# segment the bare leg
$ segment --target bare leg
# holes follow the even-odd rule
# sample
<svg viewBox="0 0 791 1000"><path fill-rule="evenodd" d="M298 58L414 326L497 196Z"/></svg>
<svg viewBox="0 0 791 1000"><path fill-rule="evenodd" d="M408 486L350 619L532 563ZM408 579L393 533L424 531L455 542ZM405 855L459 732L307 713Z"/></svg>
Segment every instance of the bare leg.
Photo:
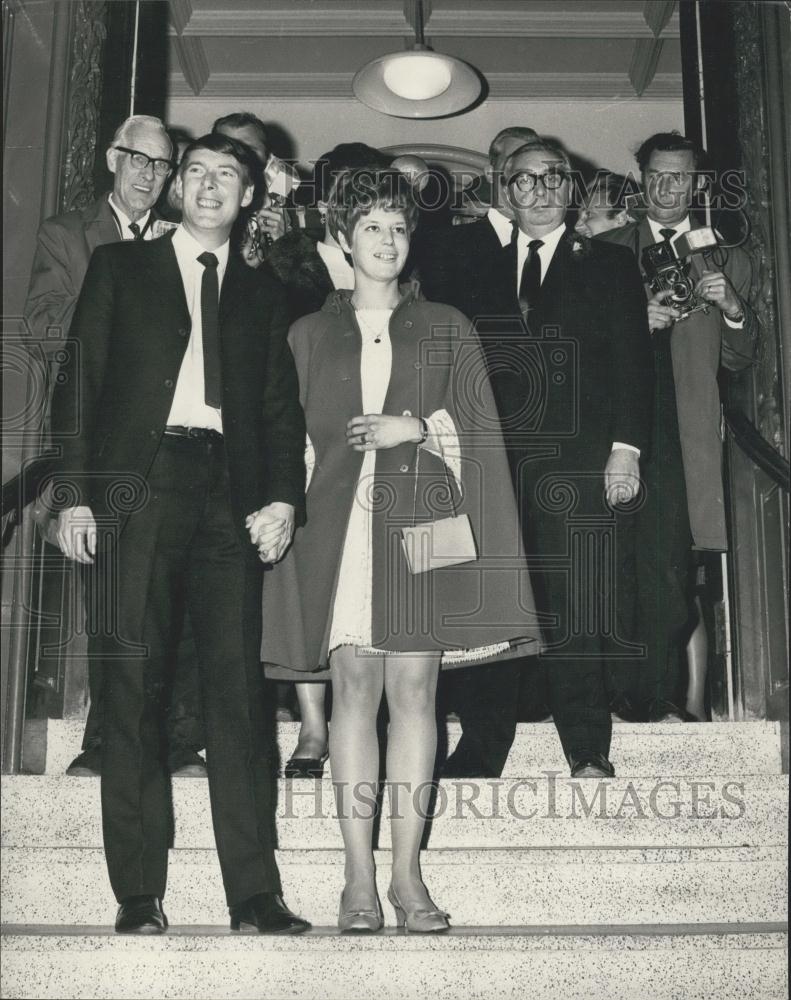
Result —
<svg viewBox="0 0 791 1000"><path fill-rule="evenodd" d="M300 711L301 723L297 745L292 755L296 758L321 758L326 753L328 744L328 730L325 711L325 702L326 684L322 682L295 683L296 692Z"/></svg>
<svg viewBox="0 0 791 1000"><path fill-rule="evenodd" d="M708 637L699 597L695 597L695 602L698 615L698 622L690 638L686 648L688 668L688 686L686 704L686 710L701 720L705 720L705 685L708 662Z"/></svg>
<svg viewBox="0 0 791 1000"><path fill-rule="evenodd" d="M376 897L375 874L372 846L373 823L376 809L375 801L379 769L379 752L376 728L376 721L383 690L384 657L360 655L353 646L341 646L331 654L331 681L333 685L333 713L329 744L337 811L345 847L345 879L344 902L348 909L374 910Z"/></svg>
<svg viewBox="0 0 791 1000"><path fill-rule="evenodd" d="M396 895L406 910L431 909L432 905L420 875L419 850L430 800L437 741L435 705L440 654L408 656L402 655L386 657L384 683L390 718L387 752L387 778L391 788L391 832L393 857L392 882Z"/></svg>

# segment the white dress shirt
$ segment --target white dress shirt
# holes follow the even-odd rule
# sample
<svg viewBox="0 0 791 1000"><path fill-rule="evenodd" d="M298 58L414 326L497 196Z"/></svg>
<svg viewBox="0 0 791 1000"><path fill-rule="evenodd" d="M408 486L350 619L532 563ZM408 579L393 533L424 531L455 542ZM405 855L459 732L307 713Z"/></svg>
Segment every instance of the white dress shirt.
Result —
<svg viewBox="0 0 791 1000"><path fill-rule="evenodd" d="M556 249L567 228L565 223L561 223L557 228L541 238L543 246L539 248L538 253L541 266L541 283L543 283ZM534 238L520 230L517 239L517 261L516 282L518 295L523 267L527 257L529 244Z"/></svg>
<svg viewBox="0 0 791 1000"><path fill-rule="evenodd" d="M488 211L486 217L494 229L503 247L508 246L511 241L513 229L513 225L512 220L507 217L497 209L492 207Z"/></svg>
<svg viewBox="0 0 791 1000"><path fill-rule="evenodd" d="M181 224L173 234L173 246L184 286L186 300L191 320L191 332L180 370L167 423L171 425L206 428L222 432L221 410L205 404L201 310L201 292L204 267L196 258L207 250L191 236ZM229 243L227 240L222 246L211 251L218 259L217 274L218 286L221 290L229 254Z"/></svg>
<svg viewBox="0 0 791 1000"><path fill-rule="evenodd" d="M109 205L114 215L119 228L121 239L125 241L135 239L134 234L130 228L132 221L120 207L118 206L111 193L108 198ZM152 212L149 210L135 222L143 233L143 240L150 240L154 238L152 228L148 223Z"/></svg>
<svg viewBox="0 0 791 1000"><path fill-rule="evenodd" d="M317 242L317 252L327 267L334 289L355 289L355 280L353 267L348 262L342 249L322 242Z"/></svg>

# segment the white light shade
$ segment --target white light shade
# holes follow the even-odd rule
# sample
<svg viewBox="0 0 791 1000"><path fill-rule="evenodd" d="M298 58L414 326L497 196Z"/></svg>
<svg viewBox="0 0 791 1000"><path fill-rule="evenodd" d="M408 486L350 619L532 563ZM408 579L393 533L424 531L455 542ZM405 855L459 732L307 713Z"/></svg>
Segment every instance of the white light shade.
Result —
<svg viewBox="0 0 791 1000"><path fill-rule="evenodd" d="M417 46L413 50L389 54L371 61L359 70L353 79L353 90L357 99L373 109L392 116L410 118L436 118L455 114L469 107L481 94L481 82L475 71L461 60Z"/></svg>
<svg viewBox="0 0 791 1000"><path fill-rule="evenodd" d="M425 53L406 53L400 56L393 56L383 67L383 80L387 87L397 96L410 100L428 100L433 99L444 93L450 85L452 77L451 69L445 60L440 58L425 58Z"/></svg>

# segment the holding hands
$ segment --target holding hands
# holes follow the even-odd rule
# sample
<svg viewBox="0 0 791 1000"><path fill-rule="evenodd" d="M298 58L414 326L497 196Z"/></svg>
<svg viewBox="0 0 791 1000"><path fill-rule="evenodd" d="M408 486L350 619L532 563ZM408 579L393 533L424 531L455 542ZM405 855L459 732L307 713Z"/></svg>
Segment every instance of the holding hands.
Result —
<svg viewBox="0 0 791 1000"><path fill-rule="evenodd" d="M277 563L282 557L293 538L295 517L293 505L280 502L273 502L247 516L244 523L249 532L252 544L257 547L260 559L266 563Z"/></svg>
<svg viewBox="0 0 791 1000"><path fill-rule="evenodd" d="M422 439L421 419L410 416L390 416L382 414L370 414L352 418L347 424L346 431L347 445L360 452L391 448L407 442L419 443Z"/></svg>

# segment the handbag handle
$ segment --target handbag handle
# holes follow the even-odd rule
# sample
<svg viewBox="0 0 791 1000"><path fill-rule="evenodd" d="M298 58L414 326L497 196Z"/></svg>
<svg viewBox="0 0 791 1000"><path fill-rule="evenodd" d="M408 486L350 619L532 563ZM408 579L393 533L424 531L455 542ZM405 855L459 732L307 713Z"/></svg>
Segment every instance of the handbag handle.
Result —
<svg viewBox="0 0 791 1000"><path fill-rule="evenodd" d="M416 522L416 511L418 484L419 464L421 450L421 446L417 444L416 451L416 457L414 482L412 522L414 526ZM457 517L457 509L454 497L454 492L447 465L444 460L441 458L448 488L454 517ZM435 521L435 513L432 509L432 521Z"/></svg>

